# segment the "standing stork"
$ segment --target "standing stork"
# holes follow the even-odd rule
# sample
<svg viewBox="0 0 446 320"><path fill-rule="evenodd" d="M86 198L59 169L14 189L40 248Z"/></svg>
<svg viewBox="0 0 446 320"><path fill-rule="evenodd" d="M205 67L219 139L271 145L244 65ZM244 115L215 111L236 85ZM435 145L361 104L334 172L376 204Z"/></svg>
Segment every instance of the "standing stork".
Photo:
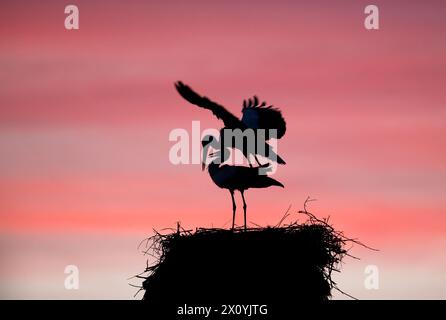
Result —
<svg viewBox="0 0 446 320"><path fill-rule="evenodd" d="M260 165L257 154L274 160L281 164L285 164L285 161L273 151L271 146L266 141L270 140L269 130L276 130L276 136L272 138L280 139L285 134L286 128L286 123L279 109L266 105L266 102L259 103L258 99L255 95L252 99L244 100L242 111L243 115L241 119L238 118L224 107L197 93L188 86L179 81L174 84L180 95L190 103L202 108L210 110L217 118L222 120L225 126L222 130L220 135L221 137L220 141L222 149L226 147L235 147L242 151L251 167L250 155L254 156L256 161ZM255 146L248 148L244 143L240 146L232 141L229 145L224 145L224 129L239 129L243 132L247 129L253 129L255 136ZM258 148L258 129L265 129L264 141L264 148Z"/></svg>
<svg viewBox="0 0 446 320"><path fill-rule="evenodd" d="M247 226L246 219L246 211L247 207L244 195L244 191L250 188L266 188L272 186L277 186L284 187L284 185L278 181L267 176L259 173L259 168L268 166L268 163L259 167L235 166L229 165L221 165L220 158L224 161L228 160L230 155L229 148L224 148L209 154L212 160L208 166L208 172L213 182L219 187L230 191L233 207L232 229L234 229L235 224L236 204L234 197L235 190L239 190L242 196L244 213L244 229L246 230ZM203 150L202 159L202 169L205 169L209 148L215 137L213 136L206 136L202 141Z"/></svg>

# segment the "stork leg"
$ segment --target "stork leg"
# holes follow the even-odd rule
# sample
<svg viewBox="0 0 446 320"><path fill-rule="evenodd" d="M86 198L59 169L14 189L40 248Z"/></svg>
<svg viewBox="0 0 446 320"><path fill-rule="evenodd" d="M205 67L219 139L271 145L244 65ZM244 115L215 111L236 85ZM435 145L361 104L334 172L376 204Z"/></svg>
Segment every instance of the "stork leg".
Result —
<svg viewBox="0 0 446 320"><path fill-rule="evenodd" d="M248 162L249 167L253 168L251 167L253 167L252 162L251 160L252 156L248 154L246 157Z"/></svg>
<svg viewBox="0 0 446 320"><path fill-rule="evenodd" d="M235 223L235 217L236 209L236 205L234 197L234 191L232 190L230 190L232 200L233 208L233 215L232 226L232 230L234 229Z"/></svg>
<svg viewBox="0 0 446 320"><path fill-rule="evenodd" d="M257 157L257 154L254 156L256 161L259 166L263 166L262 165L259 161Z"/></svg>
<svg viewBox="0 0 446 320"><path fill-rule="evenodd" d="M247 207L244 196L244 190L242 190L240 191L242 198L243 202L244 216L244 226L245 232L247 228L246 217L246 211Z"/></svg>

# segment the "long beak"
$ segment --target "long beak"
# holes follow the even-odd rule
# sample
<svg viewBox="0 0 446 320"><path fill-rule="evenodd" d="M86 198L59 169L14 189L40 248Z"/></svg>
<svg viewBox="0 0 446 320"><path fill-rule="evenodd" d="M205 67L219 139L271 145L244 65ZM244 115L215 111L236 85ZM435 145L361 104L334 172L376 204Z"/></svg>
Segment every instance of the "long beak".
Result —
<svg viewBox="0 0 446 320"><path fill-rule="evenodd" d="M204 147L203 145L202 156L202 171L204 171L206 166L206 162L209 148L209 145L205 145Z"/></svg>

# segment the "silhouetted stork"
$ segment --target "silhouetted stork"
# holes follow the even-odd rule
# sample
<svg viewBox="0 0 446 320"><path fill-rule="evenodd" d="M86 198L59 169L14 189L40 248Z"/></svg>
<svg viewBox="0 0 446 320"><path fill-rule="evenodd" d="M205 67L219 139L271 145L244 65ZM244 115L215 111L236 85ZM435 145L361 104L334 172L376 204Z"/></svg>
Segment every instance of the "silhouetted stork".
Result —
<svg viewBox="0 0 446 320"><path fill-rule="evenodd" d="M197 93L180 81L175 84L177 90L182 97L189 102L202 108L210 110L217 118L222 120L225 126L222 130L220 136L221 147L235 147L242 151L251 166L249 155L254 155L257 162L260 165L256 155L260 155L276 161L280 164L285 164L285 161L273 151L271 146L266 141L270 140L269 130L273 129L276 130L276 136L272 138L280 139L285 134L286 128L286 123L280 111L272 106L267 106L265 101L260 104L258 99L255 95L252 99L244 100L242 111L243 115L241 119L238 118L230 112L224 107ZM242 132L247 129L253 129L255 136L255 145L250 148L244 143L242 145L234 144L234 140L229 144L224 144L224 129L240 129ZM260 133L257 129L265 129L264 144L264 148L258 148L257 140Z"/></svg>
<svg viewBox="0 0 446 320"><path fill-rule="evenodd" d="M213 159L208 166L208 171L211 178L216 185L221 188L228 189L231 195L233 207L233 212L232 229L234 229L235 221L236 205L234 197L234 191L239 190L242 196L244 213L244 228L247 229L246 218L246 211L247 207L244 195L244 191L250 188L266 188L272 186L277 186L284 187L284 185L278 181L267 176L259 173L259 168L268 166L268 164L257 167L238 166L226 165L221 165L220 159L221 153L223 161L227 161L230 155L228 148L224 148L223 151L218 150L209 155L213 158ZM202 141L203 148L202 161L202 169L205 169L209 146L216 139L212 136L206 136Z"/></svg>

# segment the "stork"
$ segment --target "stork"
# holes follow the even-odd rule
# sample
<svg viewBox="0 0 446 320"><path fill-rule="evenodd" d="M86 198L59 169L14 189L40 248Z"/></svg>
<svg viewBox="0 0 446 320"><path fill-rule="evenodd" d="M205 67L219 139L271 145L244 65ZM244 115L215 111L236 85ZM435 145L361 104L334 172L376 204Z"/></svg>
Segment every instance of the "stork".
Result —
<svg viewBox="0 0 446 320"><path fill-rule="evenodd" d="M268 158L275 161L280 164L285 164L285 161L273 151L271 146L266 141L270 140L269 130L276 130L276 136L272 138L280 139L285 134L286 128L286 123L279 109L266 105L266 102L259 103L258 99L255 95L252 99L244 100L242 111L243 115L241 119L238 118L224 107L197 93L188 86L179 81L174 84L180 95L190 103L202 108L210 110L217 118L222 120L225 126L221 131L220 138L221 148L230 147L234 147L242 151L248 162L251 167L250 156L253 155L258 164L261 165L257 157L257 154ZM232 140L229 145L225 145L224 140L225 134L222 132L226 129L240 129L242 133L247 129L253 129L255 136L255 145L250 148L244 144L235 144ZM263 148L258 148L259 144L262 146L257 140L260 133L259 129L264 129L265 131Z"/></svg>
<svg viewBox="0 0 446 320"><path fill-rule="evenodd" d="M230 155L229 148L224 148L221 150L218 149L209 155L212 159L208 166L208 172L213 182L219 187L230 191L233 207L232 229L234 229L235 224L236 204L234 197L235 190L238 190L241 194L243 202L244 216L244 229L246 230L247 226L246 221L246 211L247 207L244 195L244 191L250 188L266 188L272 186L277 186L284 187L284 185L278 181L267 176L259 173L259 169L269 165L267 164L257 167L237 166L229 165L221 165L220 158L224 161L228 160ZM214 136L205 136L202 141L203 150L202 157L202 169L205 169L208 156L209 147L210 147L215 138Z"/></svg>

